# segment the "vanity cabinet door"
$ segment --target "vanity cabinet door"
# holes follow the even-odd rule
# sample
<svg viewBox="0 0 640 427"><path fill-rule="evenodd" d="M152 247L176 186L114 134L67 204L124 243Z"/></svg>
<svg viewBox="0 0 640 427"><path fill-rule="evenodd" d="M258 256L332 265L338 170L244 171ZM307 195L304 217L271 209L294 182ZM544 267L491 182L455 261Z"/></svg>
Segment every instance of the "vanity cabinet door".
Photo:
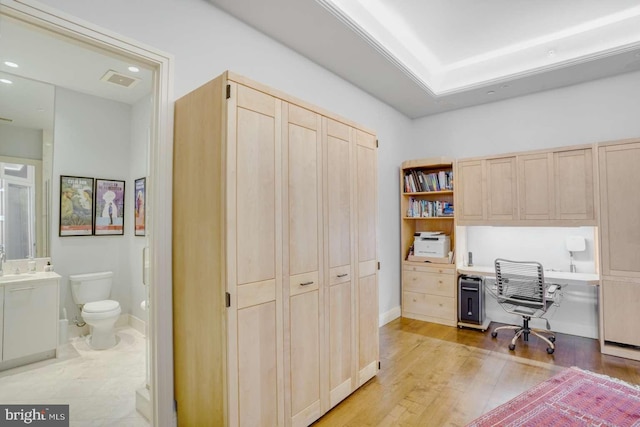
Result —
<svg viewBox="0 0 640 427"><path fill-rule="evenodd" d="M57 345L58 313L58 287L56 282L30 282L22 284L18 283L4 286L4 322L3 329L4 333L3 360L8 360L56 349Z"/></svg>

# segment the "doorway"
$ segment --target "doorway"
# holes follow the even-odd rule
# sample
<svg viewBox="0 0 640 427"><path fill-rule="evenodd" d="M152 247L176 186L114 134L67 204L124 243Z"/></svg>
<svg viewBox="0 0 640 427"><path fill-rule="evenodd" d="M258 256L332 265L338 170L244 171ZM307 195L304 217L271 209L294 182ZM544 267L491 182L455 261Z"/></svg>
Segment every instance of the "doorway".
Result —
<svg viewBox="0 0 640 427"><path fill-rule="evenodd" d="M147 215L146 228L149 252L148 271L149 278L148 325L151 410L154 425L171 425L174 419L173 402L173 382L171 296L171 193L164 189L172 188L171 177L172 132L171 79L172 57L162 52L139 45L134 41L114 36L86 22L76 22L73 17L67 16L50 9L45 10L33 1L0 0L0 15L19 20L55 37L70 38L73 42L95 50L130 58L135 62L143 64L153 71L153 85L151 93L151 124L149 130L148 172L146 186L147 202L146 209Z"/></svg>

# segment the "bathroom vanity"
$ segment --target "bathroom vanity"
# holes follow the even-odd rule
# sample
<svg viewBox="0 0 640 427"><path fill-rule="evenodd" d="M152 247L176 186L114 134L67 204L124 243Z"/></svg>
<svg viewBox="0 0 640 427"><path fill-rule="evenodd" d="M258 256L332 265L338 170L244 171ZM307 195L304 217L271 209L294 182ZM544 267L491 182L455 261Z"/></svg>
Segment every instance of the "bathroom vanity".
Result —
<svg viewBox="0 0 640 427"><path fill-rule="evenodd" d="M61 276L54 272L37 272L32 274L26 273L0 276L0 329L3 333L0 342L0 370L5 370L18 366L46 359L55 357L58 343L59 287L59 280Z"/></svg>

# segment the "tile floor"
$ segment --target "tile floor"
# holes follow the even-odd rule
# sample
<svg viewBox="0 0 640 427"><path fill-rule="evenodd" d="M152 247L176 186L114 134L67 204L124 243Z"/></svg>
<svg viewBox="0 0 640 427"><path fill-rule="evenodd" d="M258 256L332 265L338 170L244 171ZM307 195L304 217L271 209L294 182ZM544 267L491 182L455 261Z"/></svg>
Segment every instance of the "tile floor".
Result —
<svg viewBox="0 0 640 427"><path fill-rule="evenodd" d="M4 404L70 404L70 426L111 426L126 427L149 426L149 422L135 410L135 391L145 384L145 339L143 335L131 327L117 328L118 344L110 350L96 351L89 348L85 337L72 338L69 343L60 347L57 358L0 372L0 402Z"/></svg>

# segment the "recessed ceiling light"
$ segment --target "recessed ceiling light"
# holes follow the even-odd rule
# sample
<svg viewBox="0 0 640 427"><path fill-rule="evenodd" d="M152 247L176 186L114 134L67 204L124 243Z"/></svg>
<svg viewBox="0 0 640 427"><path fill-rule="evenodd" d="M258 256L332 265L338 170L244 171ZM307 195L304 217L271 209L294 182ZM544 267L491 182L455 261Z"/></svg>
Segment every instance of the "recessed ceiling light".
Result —
<svg viewBox="0 0 640 427"><path fill-rule="evenodd" d="M500 87L503 89L509 88L511 86L508 84L504 84Z"/></svg>
<svg viewBox="0 0 640 427"><path fill-rule="evenodd" d="M4 64L9 67L14 68L18 68L18 64L15 63L10 61L5 61Z"/></svg>
<svg viewBox="0 0 640 427"><path fill-rule="evenodd" d="M487 94L488 95L494 95L495 93L495 91L491 90L492 91L488 91Z"/></svg>
<svg viewBox="0 0 640 427"><path fill-rule="evenodd" d="M138 67L133 66L129 66L131 67L128 67L128 70L132 72L136 73L140 71Z"/></svg>
<svg viewBox="0 0 640 427"><path fill-rule="evenodd" d="M548 49L547 55L550 57L552 57L556 55L556 51L554 49L550 49L549 51Z"/></svg>
<svg viewBox="0 0 640 427"><path fill-rule="evenodd" d="M7 84L11 84L14 83L10 80L4 78L0 78L0 82L3 83Z"/></svg>

